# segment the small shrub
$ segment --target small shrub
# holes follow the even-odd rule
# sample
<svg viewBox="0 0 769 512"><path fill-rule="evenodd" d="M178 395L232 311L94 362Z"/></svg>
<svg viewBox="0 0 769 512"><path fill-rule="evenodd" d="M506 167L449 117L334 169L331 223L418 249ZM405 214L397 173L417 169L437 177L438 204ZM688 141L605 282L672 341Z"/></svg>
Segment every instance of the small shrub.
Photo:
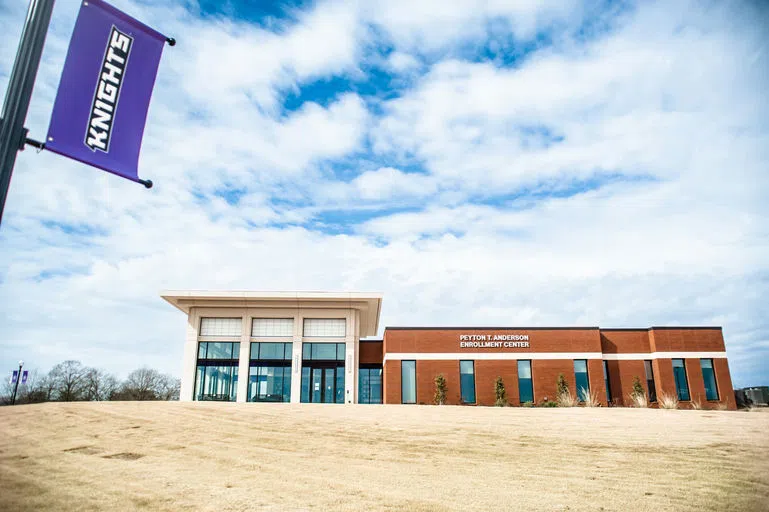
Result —
<svg viewBox="0 0 769 512"><path fill-rule="evenodd" d="M543 401L541 405L541 407L559 407L559 403L554 401Z"/></svg>
<svg viewBox="0 0 769 512"><path fill-rule="evenodd" d="M702 404L699 398L700 397L698 397L693 400L692 400L690 404L692 410L701 410L702 408Z"/></svg>
<svg viewBox="0 0 769 512"><path fill-rule="evenodd" d="M563 394L568 394L569 392L568 384L565 380L564 375L560 372L557 379L557 396L561 396Z"/></svg>
<svg viewBox="0 0 769 512"><path fill-rule="evenodd" d="M583 396L584 402L585 407L598 407L601 405L596 392L595 391L591 392L585 392Z"/></svg>
<svg viewBox="0 0 769 512"><path fill-rule="evenodd" d="M575 407L579 405L579 399L573 395L567 390L567 391L560 393L557 398L556 402L558 406L563 407Z"/></svg>
<svg viewBox="0 0 769 512"><path fill-rule="evenodd" d="M630 393L629 397L631 406L638 408L647 408L649 404L646 396L644 393L638 394L634 393Z"/></svg>
<svg viewBox="0 0 769 512"><path fill-rule="evenodd" d="M437 405L444 405L446 401L447 389L447 385L446 380L443 374L440 374L435 377L435 383L436 389L435 393L434 400Z"/></svg>
<svg viewBox="0 0 769 512"><path fill-rule="evenodd" d="M677 409L679 404L678 399L673 395L664 392L659 394L658 399L658 403L660 408L665 409Z"/></svg>
<svg viewBox="0 0 769 512"><path fill-rule="evenodd" d="M507 406L508 402L507 398L506 391L503 380L499 375L495 381L495 405L500 407Z"/></svg>
<svg viewBox="0 0 769 512"><path fill-rule="evenodd" d="M527 401L523 403L522 402L522 407L534 407L534 403L531 401Z"/></svg>

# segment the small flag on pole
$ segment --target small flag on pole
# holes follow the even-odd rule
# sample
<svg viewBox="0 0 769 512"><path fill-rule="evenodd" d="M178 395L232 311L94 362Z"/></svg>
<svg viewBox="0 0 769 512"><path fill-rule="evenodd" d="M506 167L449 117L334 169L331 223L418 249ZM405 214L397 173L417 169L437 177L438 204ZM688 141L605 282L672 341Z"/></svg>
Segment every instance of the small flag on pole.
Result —
<svg viewBox="0 0 769 512"><path fill-rule="evenodd" d="M28 376L28 371L24 370L22 374L22 378L21 382L22 384L26 384Z"/></svg>
<svg viewBox="0 0 769 512"><path fill-rule="evenodd" d="M10 384L15 384L18 378L18 371L16 370L14 370L11 378Z"/></svg>
<svg viewBox="0 0 769 512"><path fill-rule="evenodd" d="M149 105L164 44L168 42L173 45L175 41L136 20L101 0L87 0L82 2L69 47L52 113L45 145L46 149L150 187L152 182L138 177L138 161Z"/></svg>

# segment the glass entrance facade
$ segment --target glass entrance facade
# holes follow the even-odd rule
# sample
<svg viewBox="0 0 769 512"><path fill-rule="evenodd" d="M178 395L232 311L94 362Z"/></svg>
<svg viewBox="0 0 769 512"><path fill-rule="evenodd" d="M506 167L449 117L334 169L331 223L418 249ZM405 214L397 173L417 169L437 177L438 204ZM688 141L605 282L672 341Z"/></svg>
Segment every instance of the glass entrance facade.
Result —
<svg viewBox="0 0 769 512"><path fill-rule="evenodd" d="M248 394L247 401L272 402L289 402L291 390L291 365L292 343L277 343L255 342L251 343Z"/></svg>
<svg viewBox="0 0 769 512"><path fill-rule="evenodd" d="M345 393L345 343L303 343L301 395L301 403L344 403Z"/></svg>
<svg viewBox="0 0 769 512"><path fill-rule="evenodd" d="M208 400L219 401L236 401L238 374L238 362L240 343L234 342L199 342L198 351L195 391L192 399L200 401Z"/></svg>

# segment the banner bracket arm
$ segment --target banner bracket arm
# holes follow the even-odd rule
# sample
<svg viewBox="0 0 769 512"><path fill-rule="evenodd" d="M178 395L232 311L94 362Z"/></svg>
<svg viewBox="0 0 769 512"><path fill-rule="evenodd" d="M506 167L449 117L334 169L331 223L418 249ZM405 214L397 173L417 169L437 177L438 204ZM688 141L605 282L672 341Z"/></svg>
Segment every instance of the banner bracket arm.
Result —
<svg viewBox="0 0 769 512"><path fill-rule="evenodd" d="M45 143L32 139L25 137L24 144L27 145L31 146L41 151L45 149Z"/></svg>

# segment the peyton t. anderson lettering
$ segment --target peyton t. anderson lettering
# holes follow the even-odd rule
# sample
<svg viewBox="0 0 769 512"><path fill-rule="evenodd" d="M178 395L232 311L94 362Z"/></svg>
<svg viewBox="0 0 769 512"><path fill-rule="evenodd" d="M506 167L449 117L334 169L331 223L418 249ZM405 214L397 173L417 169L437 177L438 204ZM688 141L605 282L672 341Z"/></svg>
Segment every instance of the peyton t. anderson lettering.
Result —
<svg viewBox="0 0 769 512"><path fill-rule="evenodd" d="M460 348L529 348L529 336L516 334L504 335L483 335L460 335Z"/></svg>

